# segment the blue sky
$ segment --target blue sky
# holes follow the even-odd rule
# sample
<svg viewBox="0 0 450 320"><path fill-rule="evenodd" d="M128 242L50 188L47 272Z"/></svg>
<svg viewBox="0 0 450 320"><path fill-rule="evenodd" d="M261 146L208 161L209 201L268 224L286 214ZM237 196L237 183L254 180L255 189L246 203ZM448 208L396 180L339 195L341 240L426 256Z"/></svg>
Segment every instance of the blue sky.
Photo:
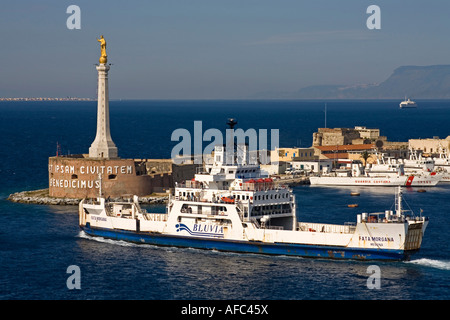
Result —
<svg viewBox="0 0 450 320"><path fill-rule="evenodd" d="M96 38L103 33L107 42L108 62L112 63L110 74L110 97L126 99L235 99L251 97L260 92L275 91L294 91L309 85L378 83L386 79L394 69L402 65L450 64L450 1L383 1L347 0L343 1L321 0L310 1L290 0L236 0L84 1L79 0L65 1L18 1L2 0L0 14L0 97L57 96L96 97L96 72L94 65L98 60L100 50ZM65 26L68 15L65 10L71 3L81 7L81 30L70 30ZM381 8L381 30L370 30L366 28L367 6L375 4Z"/></svg>

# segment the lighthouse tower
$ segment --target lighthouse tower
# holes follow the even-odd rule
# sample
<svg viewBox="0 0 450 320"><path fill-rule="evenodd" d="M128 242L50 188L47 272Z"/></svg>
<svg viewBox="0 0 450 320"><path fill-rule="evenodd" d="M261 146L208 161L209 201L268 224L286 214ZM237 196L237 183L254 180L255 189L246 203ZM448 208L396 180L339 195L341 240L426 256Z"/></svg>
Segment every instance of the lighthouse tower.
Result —
<svg viewBox="0 0 450 320"><path fill-rule="evenodd" d="M99 60L100 64L96 68L98 72L98 93L97 116L97 128L95 140L94 140L89 149L89 157L94 158L109 159L118 157L118 150L111 138L110 130L109 111L108 75L108 72L110 68L107 64L106 43L102 35L98 40L101 44L101 56Z"/></svg>

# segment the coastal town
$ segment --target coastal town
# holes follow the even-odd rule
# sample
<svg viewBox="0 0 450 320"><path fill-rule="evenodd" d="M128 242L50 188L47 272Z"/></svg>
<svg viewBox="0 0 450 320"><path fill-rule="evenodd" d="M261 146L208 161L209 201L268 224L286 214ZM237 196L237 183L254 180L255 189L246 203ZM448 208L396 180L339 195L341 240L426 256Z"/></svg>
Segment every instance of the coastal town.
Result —
<svg viewBox="0 0 450 320"><path fill-rule="evenodd" d="M410 186L432 186L438 183L450 182L448 151L450 147L450 136L443 138L436 137L421 139L411 139L401 142L388 140L387 136L382 136L379 129L356 126L352 128L319 128L312 136L313 145L307 148L289 147L281 147L269 152L272 161L266 164L258 163L263 173L277 184L293 186L310 183L318 177L352 177L355 173L355 166L359 167L358 176L369 178L404 175L405 179L413 174L419 184ZM35 191L19 192L10 195L10 201L29 203L75 205L83 198L97 196L101 184L104 193L114 198L131 193L138 195L142 203L152 204L165 202L175 186L191 180L206 164L210 164L214 156L214 151L209 155L204 155L204 161L201 165L194 163L194 156L180 164L172 159L100 159L91 157L87 154L81 155L56 155L49 158L49 188ZM361 179L352 184L357 185L371 180ZM422 175L430 176L428 180L419 180ZM385 184L391 180L385 179L378 183ZM430 179L436 177L440 179L435 183ZM376 171L380 166L383 170Z"/></svg>
<svg viewBox="0 0 450 320"><path fill-rule="evenodd" d="M0 97L0 101L95 101L95 99L89 98L69 97Z"/></svg>

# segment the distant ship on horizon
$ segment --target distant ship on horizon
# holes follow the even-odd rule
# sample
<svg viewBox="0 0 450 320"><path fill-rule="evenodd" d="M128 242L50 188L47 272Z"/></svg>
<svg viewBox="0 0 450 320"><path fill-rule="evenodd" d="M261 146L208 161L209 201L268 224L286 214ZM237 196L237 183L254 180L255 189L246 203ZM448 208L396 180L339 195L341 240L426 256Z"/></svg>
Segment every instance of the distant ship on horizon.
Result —
<svg viewBox="0 0 450 320"><path fill-rule="evenodd" d="M406 99L406 97L405 96L405 100L401 102L399 106L400 106L401 110L403 108L417 108L417 103L409 99L411 98Z"/></svg>

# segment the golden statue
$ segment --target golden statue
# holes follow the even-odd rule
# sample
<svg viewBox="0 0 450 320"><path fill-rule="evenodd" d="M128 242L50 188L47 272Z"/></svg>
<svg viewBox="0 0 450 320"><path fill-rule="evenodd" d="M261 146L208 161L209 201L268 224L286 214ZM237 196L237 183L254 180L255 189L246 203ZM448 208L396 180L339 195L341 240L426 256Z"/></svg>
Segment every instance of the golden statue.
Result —
<svg viewBox="0 0 450 320"><path fill-rule="evenodd" d="M102 34L100 38L101 39L97 39L98 43L99 41L101 45L101 56L99 60L100 64L106 64L107 62L106 46L106 42Z"/></svg>

